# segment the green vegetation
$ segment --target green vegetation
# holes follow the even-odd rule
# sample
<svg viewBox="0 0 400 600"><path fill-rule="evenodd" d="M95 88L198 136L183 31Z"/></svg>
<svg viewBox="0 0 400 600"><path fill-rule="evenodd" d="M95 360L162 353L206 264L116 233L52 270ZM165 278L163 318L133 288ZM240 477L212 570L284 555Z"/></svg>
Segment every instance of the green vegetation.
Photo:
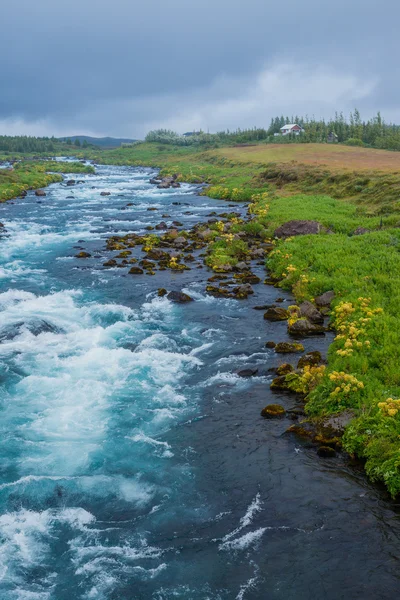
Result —
<svg viewBox="0 0 400 600"><path fill-rule="evenodd" d="M349 231L366 222L345 210L336 211L338 203L326 197L300 197L291 198L290 205L281 209L284 202L278 200L271 202L271 228L289 218L298 218L300 209L305 206L306 218L313 218L333 227L337 233L315 236L305 236L279 241L268 259L268 267L273 275L281 280L280 286L293 291L298 300L310 299L332 288L337 297L333 314L333 323L338 334L330 348L328 366L322 383L311 393L307 408L310 415L321 416L351 408L357 416L347 429L344 439L344 449L366 459L366 469L371 478L384 481L392 495L400 494L400 412L396 409L390 413L382 409L381 403L386 403L400 396L400 375L398 367L400 359L400 338L398 308L400 300L400 230L390 228L357 236L348 236ZM376 220L372 219L369 226L377 226Z"/></svg>
<svg viewBox="0 0 400 600"><path fill-rule="evenodd" d="M178 173L181 181L208 182L211 186L206 193L219 198L252 200L248 208L254 219L247 223L230 219L229 227L215 224L209 237L206 263L218 272L225 265L235 265L246 252L246 243L233 238L236 232L245 231L264 242L269 241L274 248L267 261L267 267L280 286L293 292L297 300L313 299L321 293L333 289L336 295L333 305L332 322L337 334L330 348L327 369L310 368L304 376L313 382L304 381L303 391L311 389L306 407L310 416L319 418L351 409L355 416L346 430L343 443L345 449L365 460L365 468L371 479L383 481L393 496L400 494L400 401L400 377L398 367L400 360L400 329L398 325L398 307L400 303L400 216L399 212L400 182L398 155L356 147L324 146L330 154L324 156L325 164L301 164L318 154L316 145L288 145L288 159L278 164L252 157L252 148L225 148L207 152L194 146L186 147L146 143L133 148L116 150L102 154L101 161L160 166L164 175ZM326 234L301 236L290 239L272 241L274 230L283 223L298 218L320 221L330 232ZM377 169L364 171L362 165L369 160L369 152ZM364 235L354 235L360 227ZM254 151L266 152L258 145ZM292 161L294 151L299 162ZM272 145L267 153L275 152ZM290 320L297 319L295 311Z"/></svg>
<svg viewBox="0 0 400 600"><path fill-rule="evenodd" d="M14 169L0 169L0 202L2 202L16 197L28 190L41 188L62 180L62 176L58 173L90 173L94 172L93 167L77 162L64 163L53 161L44 161L38 162L24 161L15 164Z"/></svg>

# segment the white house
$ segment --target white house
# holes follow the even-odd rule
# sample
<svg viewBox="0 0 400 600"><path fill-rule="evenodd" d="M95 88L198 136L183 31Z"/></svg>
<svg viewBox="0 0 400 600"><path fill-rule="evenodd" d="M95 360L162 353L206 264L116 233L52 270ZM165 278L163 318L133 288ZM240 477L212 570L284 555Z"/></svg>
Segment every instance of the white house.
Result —
<svg viewBox="0 0 400 600"><path fill-rule="evenodd" d="M281 135L286 135L291 134L298 135L303 132L305 132L303 128L297 124L287 124L280 128Z"/></svg>

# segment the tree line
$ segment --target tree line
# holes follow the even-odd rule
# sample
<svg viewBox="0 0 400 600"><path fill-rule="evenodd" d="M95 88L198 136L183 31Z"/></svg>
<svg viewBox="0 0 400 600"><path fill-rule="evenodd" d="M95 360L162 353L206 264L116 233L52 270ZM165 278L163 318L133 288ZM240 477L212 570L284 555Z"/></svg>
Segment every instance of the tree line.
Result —
<svg viewBox="0 0 400 600"><path fill-rule="evenodd" d="M216 146L231 143L235 144L263 142L268 143L322 143L327 142L329 137L339 143L371 147L392 150L400 150L400 125L385 122L380 113L366 121L362 119L359 111L355 109L347 118L342 112L336 112L334 117L328 120L297 116L278 116L271 119L271 123L267 129L257 127L246 129L227 130L211 134L200 131L188 136L183 136L173 131L165 129L153 130L147 134L146 141L185 146L197 145ZM289 134L285 136L279 135L281 127L290 123L298 123L305 131L299 135Z"/></svg>
<svg viewBox="0 0 400 600"><path fill-rule="evenodd" d="M60 140L54 137L50 138L46 137L22 136L0 136L0 152L7 153L28 153L52 155L65 149L65 146L84 147L88 147L88 144L85 139L82 144L78 138L73 141L68 138L65 140Z"/></svg>

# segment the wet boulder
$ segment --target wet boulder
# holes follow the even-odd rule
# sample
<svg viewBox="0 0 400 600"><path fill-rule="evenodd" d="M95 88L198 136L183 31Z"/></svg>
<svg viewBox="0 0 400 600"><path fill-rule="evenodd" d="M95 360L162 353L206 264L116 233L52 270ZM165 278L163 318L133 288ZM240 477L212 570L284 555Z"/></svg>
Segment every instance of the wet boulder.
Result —
<svg viewBox="0 0 400 600"><path fill-rule="evenodd" d="M35 191L35 195L38 197L42 197L46 196L46 192L44 190L40 189L39 189Z"/></svg>
<svg viewBox="0 0 400 600"><path fill-rule="evenodd" d="M167 291L165 288L159 288L157 291L157 293L159 297L163 297L163 296L167 295L168 292Z"/></svg>
<svg viewBox="0 0 400 600"><path fill-rule="evenodd" d="M308 319L304 318L300 318L293 323L288 324L288 331L290 335L297 336L306 336L321 335L325 335L325 331L323 326L311 323Z"/></svg>
<svg viewBox="0 0 400 600"><path fill-rule="evenodd" d="M322 362L322 357L320 352L318 351L310 351L300 358L297 364L297 369L302 369L306 366L316 366Z"/></svg>
<svg viewBox="0 0 400 600"><path fill-rule="evenodd" d="M313 234L326 233L327 229L320 223L316 221L308 220L292 220L285 223L276 229L274 233L274 237L283 238L301 235L308 235Z"/></svg>
<svg viewBox="0 0 400 600"><path fill-rule="evenodd" d="M321 324L324 322L324 318L320 311L309 301L304 301L306 302L301 303L299 307L299 312L301 316L306 318L312 323L317 324Z"/></svg>
<svg viewBox="0 0 400 600"><path fill-rule="evenodd" d="M263 408L261 412L261 416L267 419L280 419L285 417L286 412L283 406L282 406L278 404L271 404Z"/></svg>
<svg viewBox="0 0 400 600"><path fill-rule="evenodd" d="M87 252L83 251L75 255L75 258L87 258L91 257L91 254Z"/></svg>
<svg viewBox="0 0 400 600"><path fill-rule="evenodd" d="M185 237L181 236L178 236L174 241L174 246L178 247L182 247L188 244L188 243Z"/></svg>
<svg viewBox="0 0 400 600"><path fill-rule="evenodd" d="M264 319L275 322L276 321L283 321L288 319L289 318L289 314L287 310L283 308L279 307L270 307L266 312L264 315Z"/></svg>
<svg viewBox="0 0 400 600"><path fill-rule="evenodd" d="M251 285L247 283L242 285L241 285L234 288L233 289L232 291L235 297L239 299L245 299L250 295L254 293L254 290L253 290Z"/></svg>
<svg viewBox="0 0 400 600"><path fill-rule="evenodd" d="M155 226L155 230L166 230L168 227L168 225L163 221L161 222Z"/></svg>
<svg viewBox="0 0 400 600"><path fill-rule="evenodd" d="M180 303L185 303L193 301L194 299L187 294L181 291L170 291L167 296L167 299L171 301L171 302Z"/></svg>
<svg viewBox="0 0 400 600"><path fill-rule="evenodd" d="M273 341L267 341L265 345L265 347L270 348L275 348L277 344Z"/></svg>
<svg viewBox="0 0 400 600"><path fill-rule="evenodd" d="M68 186L72 186L76 184L76 180L72 179L71 179L67 181L66 184Z"/></svg>
<svg viewBox="0 0 400 600"><path fill-rule="evenodd" d="M276 372L278 376L281 376L286 375L293 372L294 371L294 367L291 364L287 363L283 363L283 364L278 367L277 366Z"/></svg>
<svg viewBox="0 0 400 600"><path fill-rule="evenodd" d="M100 194L102 196L107 196L111 195L111 192L102 191Z"/></svg>
<svg viewBox="0 0 400 600"><path fill-rule="evenodd" d="M275 345L275 352L283 354L288 353L304 352L304 347L302 344L298 343L285 342L281 342Z"/></svg>
<svg viewBox="0 0 400 600"><path fill-rule="evenodd" d="M117 265L117 261L115 259L111 259L102 264L105 267L113 267Z"/></svg>
<svg viewBox="0 0 400 600"><path fill-rule="evenodd" d="M136 266L134 266L129 270L129 274L143 274L144 272L145 271L141 268Z"/></svg>

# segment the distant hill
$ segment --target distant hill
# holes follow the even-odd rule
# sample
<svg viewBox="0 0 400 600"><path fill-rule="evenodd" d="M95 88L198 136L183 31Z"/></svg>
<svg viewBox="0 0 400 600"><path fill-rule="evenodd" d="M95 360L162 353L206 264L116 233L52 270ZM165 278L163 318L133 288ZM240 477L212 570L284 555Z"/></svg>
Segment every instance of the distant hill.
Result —
<svg viewBox="0 0 400 600"><path fill-rule="evenodd" d="M122 138L105 137L101 138L93 137L82 135L75 135L73 136L69 136L58 138L62 141L69 139L74 143L77 138L81 143L86 140L87 144L98 146L104 148L113 148L120 147L122 143L131 143L137 140L132 139Z"/></svg>

